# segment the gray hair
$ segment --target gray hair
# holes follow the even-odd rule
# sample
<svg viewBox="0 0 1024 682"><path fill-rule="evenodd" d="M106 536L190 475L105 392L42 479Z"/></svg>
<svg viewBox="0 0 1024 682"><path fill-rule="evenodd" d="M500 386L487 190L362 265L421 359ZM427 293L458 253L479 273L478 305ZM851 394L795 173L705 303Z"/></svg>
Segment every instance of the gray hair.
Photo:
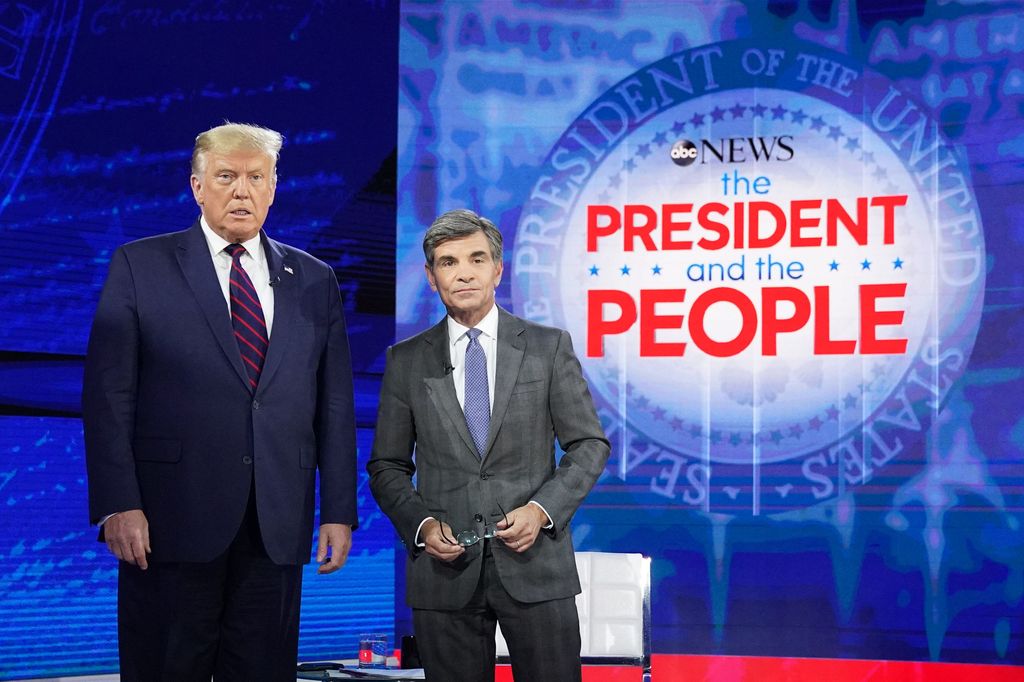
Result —
<svg viewBox="0 0 1024 682"><path fill-rule="evenodd" d="M226 154L241 150L262 152L272 159L273 165L273 180L276 184L277 176L276 168L284 137L278 132L258 125L233 123L226 121L223 125L217 126L206 131L197 136L191 159L191 170L194 175L200 175L205 171L206 157L209 153Z"/></svg>
<svg viewBox="0 0 1024 682"><path fill-rule="evenodd" d="M432 268L436 248L444 242L469 236L478 232L483 232L489 243L492 258L496 265L502 262L503 240L501 233L491 221L467 209L455 209L446 212L436 218L427 231L424 236L422 245L427 265Z"/></svg>

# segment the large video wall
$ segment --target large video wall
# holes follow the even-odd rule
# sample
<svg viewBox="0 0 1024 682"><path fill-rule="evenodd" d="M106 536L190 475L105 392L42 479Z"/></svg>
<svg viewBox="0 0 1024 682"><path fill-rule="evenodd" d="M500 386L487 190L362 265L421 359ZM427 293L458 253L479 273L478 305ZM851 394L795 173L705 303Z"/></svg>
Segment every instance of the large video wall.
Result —
<svg viewBox="0 0 1024 682"><path fill-rule="evenodd" d="M401 15L396 336L423 330L443 314L422 273L421 231L440 211L465 206L493 219L505 233L507 257L498 301L517 315L570 330L614 452L609 467L574 523L577 548L652 555L655 652L923 660L1024 664L1024 392L1022 388L1024 282L1019 266L1024 238L1024 18L1018 4L995 2L720 2L523 0L518 2L403 3Z"/></svg>
<svg viewBox="0 0 1024 682"><path fill-rule="evenodd" d="M269 125L285 134L276 199L266 227L274 237L308 251L334 266L342 285L355 363L361 464L368 458L383 351L393 336L394 167L398 5L377 0L297 3L25 0L0 4L0 330L0 680L116 671L116 563L89 524L79 405L82 360L93 313L113 249L128 240L187 228L199 215L188 184L190 151L196 134L227 119ZM328 577L305 573L300 651L305 660L355 655L358 632L393 629L394 533L374 505L361 472L359 500L361 523L347 567Z"/></svg>

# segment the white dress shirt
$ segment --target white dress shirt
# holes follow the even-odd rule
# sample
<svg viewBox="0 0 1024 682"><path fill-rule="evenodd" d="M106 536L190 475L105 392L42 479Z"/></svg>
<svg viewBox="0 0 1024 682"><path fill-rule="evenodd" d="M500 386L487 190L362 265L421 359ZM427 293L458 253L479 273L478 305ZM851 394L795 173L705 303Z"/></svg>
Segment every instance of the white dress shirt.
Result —
<svg viewBox="0 0 1024 682"><path fill-rule="evenodd" d="M241 256L240 263L252 282L260 301L269 338L271 333L274 315L274 293L270 283L270 274L260 234L242 243L246 252ZM230 314L230 273L232 258L224 249L230 244L211 229L204 217L200 217L200 223L209 248L214 267Z"/></svg>
<svg viewBox="0 0 1024 682"><path fill-rule="evenodd" d="M465 388L465 355L469 340L468 333L469 329L448 316L447 321L450 357L453 378L459 404L464 410ZM498 309L496 304L475 327L481 331L478 340L484 352L487 366L489 401L492 412L494 403L496 372Z"/></svg>

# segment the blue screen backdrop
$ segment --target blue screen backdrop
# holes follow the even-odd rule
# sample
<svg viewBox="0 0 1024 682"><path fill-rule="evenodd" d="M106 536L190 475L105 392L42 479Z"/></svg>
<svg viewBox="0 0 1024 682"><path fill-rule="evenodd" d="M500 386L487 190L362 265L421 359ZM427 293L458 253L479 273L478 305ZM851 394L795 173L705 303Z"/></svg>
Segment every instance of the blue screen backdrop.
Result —
<svg viewBox="0 0 1024 682"><path fill-rule="evenodd" d="M392 529L369 497L365 475L385 346L433 323L443 313L423 277L419 237L437 213L464 205L494 219L508 239L499 303L519 315L569 328L614 448L608 470L573 522L579 549L642 552L652 556L655 652L950 661L1024 665L1024 357L1024 272L1019 266L1024 244L1024 17L1018 2L836 0L750 1L591 0L246 2L175 3L134 0L24 0L0 5L0 398L0 679L116 670L115 565L87 523L79 402L82 355L111 252L125 241L187 227L198 214L187 183L193 136L225 119L261 123L285 133L279 187L267 230L333 265L342 286L354 355L359 433L361 527L348 566L336 576L305 575L300 655L305 659L353 655L360 630L409 630L401 605L402 559ZM682 249L701 205L728 228L758 200L812 220L830 198L857 219L861 196L890 204L896 229L887 241L880 203L867 210L867 241L801 247ZM758 322L771 286L777 321L791 326L770 356L762 327L730 358L711 355L750 321L709 304L701 325L687 327L699 296L754 301ZM871 314L903 314L870 342L909 342L904 352L818 356L828 342L872 339L858 324L866 291L880 294ZM834 324L816 336L810 332L828 294Z"/></svg>
<svg viewBox="0 0 1024 682"><path fill-rule="evenodd" d="M276 238L308 251L334 267L341 282L354 357L358 410L360 528L347 566L337 574L319 577L311 567L304 576L300 652L305 659L355 655L359 631L393 631L394 532L371 500L362 468L369 454L383 352L393 338L394 170L398 5L381 0L255 3L231 0L206 3L30 0L0 4L0 240L0 447L0 679L116 671L116 564L88 524L79 401L82 361L91 319L113 249L126 241L188 227L199 213L188 185L190 152L195 135L226 120L267 125L285 134L276 200L265 228Z"/></svg>

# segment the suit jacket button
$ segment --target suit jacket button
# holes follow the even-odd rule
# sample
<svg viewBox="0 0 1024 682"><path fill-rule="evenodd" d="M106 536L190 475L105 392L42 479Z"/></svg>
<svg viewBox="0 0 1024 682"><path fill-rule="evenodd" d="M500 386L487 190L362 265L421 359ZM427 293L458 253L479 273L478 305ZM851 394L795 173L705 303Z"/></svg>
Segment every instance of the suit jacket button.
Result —
<svg viewBox="0 0 1024 682"><path fill-rule="evenodd" d="M256 410L260 409L261 405L259 401L255 399L252 403L252 407L255 411Z"/></svg>
<svg viewBox="0 0 1024 682"><path fill-rule="evenodd" d="M482 480L486 480L488 479L488 475L486 472L482 472L480 475L480 479Z"/></svg>
<svg viewBox="0 0 1024 682"><path fill-rule="evenodd" d="M479 513L474 515L474 520L477 522L482 522L483 520L483 516Z"/></svg>
<svg viewBox="0 0 1024 682"><path fill-rule="evenodd" d="M252 464L252 457L248 456L243 456L242 460L243 464L247 465Z"/></svg>

